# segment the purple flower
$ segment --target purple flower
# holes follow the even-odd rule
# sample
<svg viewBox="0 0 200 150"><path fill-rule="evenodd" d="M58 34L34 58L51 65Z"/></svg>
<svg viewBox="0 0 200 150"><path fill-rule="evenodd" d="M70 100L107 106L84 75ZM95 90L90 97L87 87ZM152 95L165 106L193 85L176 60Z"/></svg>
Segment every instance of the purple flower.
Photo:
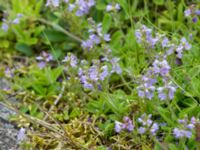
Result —
<svg viewBox="0 0 200 150"><path fill-rule="evenodd" d="M106 42L108 42L112 39L110 39L110 34L104 34L104 37L103 37Z"/></svg>
<svg viewBox="0 0 200 150"><path fill-rule="evenodd" d="M138 118L138 122L142 124L144 126L148 126L146 127L152 126L150 125L154 122L151 120L152 115L151 114L147 115L148 114L143 114L142 116Z"/></svg>
<svg viewBox="0 0 200 150"><path fill-rule="evenodd" d="M195 125L191 123L192 124L188 124L187 127L187 128L192 130L193 128L194 130Z"/></svg>
<svg viewBox="0 0 200 150"><path fill-rule="evenodd" d="M148 75L144 75L142 78L141 84L136 88L138 91L138 96L143 98L145 97L149 99L150 100L152 99L154 95L155 88L154 84L158 81L157 80L151 77L148 76L151 76L151 72L149 70Z"/></svg>
<svg viewBox="0 0 200 150"><path fill-rule="evenodd" d="M13 70L8 67L7 67L4 72L4 75L8 78L12 78L14 75L14 70Z"/></svg>
<svg viewBox="0 0 200 150"><path fill-rule="evenodd" d="M190 121L188 120L187 116L183 119L179 119L178 122L180 124L179 126L181 127L177 128L179 127L174 128L173 133L176 139L177 138L185 138L183 137L187 138L191 138L192 136L192 132L194 131L195 125L197 122L196 118L194 117L192 117Z"/></svg>
<svg viewBox="0 0 200 150"><path fill-rule="evenodd" d="M42 61L43 62L39 62L38 65L39 68L42 69L46 66L46 62Z"/></svg>
<svg viewBox="0 0 200 150"><path fill-rule="evenodd" d="M76 7L75 4L69 4L68 9L69 12L72 12L75 8Z"/></svg>
<svg viewBox="0 0 200 150"><path fill-rule="evenodd" d="M144 134L146 132L146 128L142 127L139 127L138 130L139 135L140 134Z"/></svg>
<svg viewBox="0 0 200 150"><path fill-rule="evenodd" d="M156 133L159 129L159 127L158 123L152 121L154 120L151 119L152 115L150 113L149 115L143 114L142 116L138 118L138 122L142 125L138 128L138 132L139 134L143 134L147 131L149 131L152 135L156 135Z"/></svg>
<svg viewBox="0 0 200 150"><path fill-rule="evenodd" d="M108 4L106 7L106 11L108 12L112 10L113 8L112 4Z"/></svg>
<svg viewBox="0 0 200 150"><path fill-rule="evenodd" d="M46 4L47 8L49 6L58 7L59 5L59 0L47 0Z"/></svg>
<svg viewBox="0 0 200 150"><path fill-rule="evenodd" d="M119 58L112 58L110 61L112 65L112 68L111 73L117 72L115 73L120 74L122 73L122 72L121 68L118 62L119 60Z"/></svg>
<svg viewBox="0 0 200 150"><path fill-rule="evenodd" d="M185 50L190 50L192 47L190 43L189 45L189 42L185 39L187 38L182 38L181 40L181 44Z"/></svg>
<svg viewBox="0 0 200 150"><path fill-rule="evenodd" d="M188 9L184 11L185 17L187 17L191 15L192 14L192 10L190 9Z"/></svg>
<svg viewBox="0 0 200 150"><path fill-rule="evenodd" d="M177 128L176 127L173 131L173 133L176 139L177 138L181 138L186 137L187 138L191 138L192 134L192 132L190 131L184 130Z"/></svg>
<svg viewBox="0 0 200 150"><path fill-rule="evenodd" d="M83 41L81 45L84 49L89 49L89 50L93 48L94 46L94 42L90 39L86 41Z"/></svg>
<svg viewBox="0 0 200 150"><path fill-rule="evenodd" d="M156 133L159 129L159 127L157 123L153 123L152 127L151 127L150 131L152 135L155 135Z"/></svg>
<svg viewBox="0 0 200 150"><path fill-rule="evenodd" d="M166 55L170 55L174 53L175 47L173 44L171 45L170 45L169 49L166 51Z"/></svg>
<svg viewBox="0 0 200 150"><path fill-rule="evenodd" d="M89 39L95 43L98 44L101 42L99 37L95 34L93 34L89 36Z"/></svg>
<svg viewBox="0 0 200 150"><path fill-rule="evenodd" d="M146 45L152 48L158 43L161 37L159 36L161 35L158 35L155 37L152 36L152 29L149 28L144 25L143 24L140 28L135 31L135 35L138 43L141 43L142 42Z"/></svg>
<svg viewBox="0 0 200 150"><path fill-rule="evenodd" d="M136 38L138 43L141 43L142 41L142 35L141 30L136 30L135 33Z"/></svg>
<svg viewBox="0 0 200 150"><path fill-rule="evenodd" d="M123 119L123 123L121 122L115 121L115 131L118 133L122 132L120 131L124 129L128 131L129 132L133 131L134 127L134 126L131 119L129 117L125 116Z"/></svg>
<svg viewBox="0 0 200 150"><path fill-rule="evenodd" d="M36 60L49 62L53 60L53 56L50 54L43 51L42 52L41 56L36 57Z"/></svg>
<svg viewBox="0 0 200 150"><path fill-rule="evenodd" d="M89 76L91 80L96 81L98 80L98 70L97 66L94 65L90 67L88 71Z"/></svg>
<svg viewBox="0 0 200 150"><path fill-rule="evenodd" d="M155 74L160 74L162 76L166 76L169 72L171 68L168 63L167 60L164 60L160 61L156 59L153 63L153 70Z"/></svg>
<svg viewBox="0 0 200 150"><path fill-rule="evenodd" d="M169 46L169 42L168 38L165 37L162 41L162 47L164 48Z"/></svg>
<svg viewBox="0 0 200 150"><path fill-rule="evenodd" d="M15 24L19 24L20 22L19 18L17 18L13 20L12 23Z"/></svg>
<svg viewBox="0 0 200 150"><path fill-rule="evenodd" d="M93 0L76 0L76 2L75 3L78 9L77 8L76 15L79 16L83 16L84 14L88 14L91 7L95 5L95 1Z"/></svg>
<svg viewBox="0 0 200 150"><path fill-rule="evenodd" d="M124 125L125 123L125 127L129 132L133 131L134 127L134 126L131 119L129 117L125 116L123 119Z"/></svg>
<svg viewBox="0 0 200 150"><path fill-rule="evenodd" d="M40 61L38 65L39 68L41 69L45 67L47 62L49 62L53 60L53 56L50 54L43 51L42 50L41 56L37 56L36 59L36 60Z"/></svg>
<svg viewBox="0 0 200 150"><path fill-rule="evenodd" d="M69 62L71 66L72 67L76 67L77 63L77 57L74 55L70 53L64 58L65 59L61 61L64 62Z"/></svg>
<svg viewBox="0 0 200 150"><path fill-rule="evenodd" d="M165 86L157 88L158 93L158 97L162 100L164 100L168 98L170 99L170 100L174 98L174 94L176 90L176 89L177 88L170 83L166 83L168 82L164 80L165 84Z"/></svg>
<svg viewBox="0 0 200 150"><path fill-rule="evenodd" d="M193 23L195 23L199 20L198 19L197 17L193 17L192 19Z"/></svg>
<svg viewBox="0 0 200 150"><path fill-rule="evenodd" d="M85 82L84 81L83 85L85 88L90 89L94 89L93 85L91 83Z"/></svg>
<svg viewBox="0 0 200 150"><path fill-rule="evenodd" d="M194 117L192 117L190 121L191 123L191 124L195 125L197 123L197 119Z"/></svg>
<svg viewBox="0 0 200 150"><path fill-rule="evenodd" d="M162 100L168 99L167 98L167 97L166 93L163 93L163 87L160 87L157 89L159 94L158 93L158 97Z"/></svg>
<svg viewBox="0 0 200 150"><path fill-rule="evenodd" d="M115 8L116 10L120 10L121 9L119 4L117 4L119 3L115 4Z"/></svg>
<svg viewBox="0 0 200 150"><path fill-rule="evenodd" d="M177 55L178 58L182 58L183 49L184 50L190 50L192 47L190 43L189 45L189 42L185 39L187 38L182 38L179 45L176 49Z"/></svg>
<svg viewBox="0 0 200 150"><path fill-rule="evenodd" d="M100 77L99 76L100 80L104 81L103 80L109 75L108 71L108 67L106 65L101 68L102 70L101 74L99 75Z"/></svg>
<svg viewBox="0 0 200 150"><path fill-rule="evenodd" d="M121 122L115 121L115 132L120 133L122 129L123 129L122 124Z"/></svg>
<svg viewBox="0 0 200 150"><path fill-rule="evenodd" d="M200 10L196 10L195 13L196 15L200 15Z"/></svg>
<svg viewBox="0 0 200 150"><path fill-rule="evenodd" d="M120 10L120 6L117 2L115 5L109 4L106 6L106 11L108 12L116 10Z"/></svg>
<svg viewBox="0 0 200 150"><path fill-rule="evenodd" d="M139 96L143 98L145 97L149 99L150 101L154 96L155 87L153 86L147 86L147 84L142 85L137 87L138 92L138 96Z"/></svg>
<svg viewBox="0 0 200 150"><path fill-rule="evenodd" d="M23 15L24 14L18 13L16 18L11 22L14 24L19 24L20 22L20 20Z"/></svg>
<svg viewBox="0 0 200 150"><path fill-rule="evenodd" d="M9 26L6 19L4 17L2 20L2 27L1 25L2 31L3 29L6 33L8 31L9 27Z"/></svg>
<svg viewBox="0 0 200 150"><path fill-rule="evenodd" d="M26 139L26 135L25 132L26 132L25 128L20 128L19 132L18 130L17 139L18 144L19 143L25 140Z"/></svg>

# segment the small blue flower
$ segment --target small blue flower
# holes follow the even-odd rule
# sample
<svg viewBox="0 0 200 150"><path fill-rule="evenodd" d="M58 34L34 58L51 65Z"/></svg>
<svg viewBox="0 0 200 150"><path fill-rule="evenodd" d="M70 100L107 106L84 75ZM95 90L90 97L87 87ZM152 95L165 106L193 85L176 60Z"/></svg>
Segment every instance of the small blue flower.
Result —
<svg viewBox="0 0 200 150"><path fill-rule="evenodd" d="M153 135L157 134L156 133L159 129L159 127L157 123L153 123L152 127L150 129L151 134Z"/></svg>
<svg viewBox="0 0 200 150"><path fill-rule="evenodd" d="M25 128L20 128L19 132L18 130L17 139L18 144L19 143L25 140L26 139L26 135L25 132L26 132Z"/></svg>
<svg viewBox="0 0 200 150"><path fill-rule="evenodd" d="M197 17L193 17L192 19L193 23L195 23L199 20L198 19Z"/></svg>
<svg viewBox="0 0 200 150"><path fill-rule="evenodd" d="M111 40L110 35L111 34L104 34L104 37L103 37L106 42L109 42Z"/></svg>
<svg viewBox="0 0 200 150"><path fill-rule="evenodd" d="M58 1L60 0L47 0L46 4L47 8L49 6L58 7L60 2Z"/></svg>
<svg viewBox="0 0 200 150"><path fill-rule="evenodd" d="M192 10L190 8L184 11L185 17L187 17L191 15L192 14Z"/></svg>
<svg viewBox="0 0 200 150"><path fill-rule="evenodd" d="M196 15L200 15L200 10L196 10L195 13Z"/></svg>
<svg viewBox="0 0 200 150"><path fill-rule="evenodd" d="M146 132L146 128L142 127L139 127L138 130L139 135L140 134L144 134Z"/></svg>
<svg viewBox="0 0 200 150"><path fill-rule="evenodd" d="M122 123L117 121L115 121L115 132L120 133L123 128L122 127Z"/></svg>

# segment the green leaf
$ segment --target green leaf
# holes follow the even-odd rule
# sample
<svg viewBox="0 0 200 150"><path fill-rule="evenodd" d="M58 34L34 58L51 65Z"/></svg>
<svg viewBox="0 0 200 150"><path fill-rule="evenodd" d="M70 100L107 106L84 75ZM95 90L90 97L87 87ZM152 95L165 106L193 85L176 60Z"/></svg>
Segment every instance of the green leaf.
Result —
<svg viewBox="0 0 200 150"><path fill-rule="evenodd" d="M54 83L62 73L63 69L63 67L59 67L57 68L52 71L52 78L51 78Z"/></svg>
<svg viewBox="0 0 200 150"><path fill-rule="evenodd" d="M46 37L45 38L43 34L43 38L46 39L47 36L47 39L51 42L61 42L66 40L67 38L68 37L64 34L60 32L53 30L45 30L44 32Z"/></svg>
<svg viewBox="0 0 200 150"><path fill-rule="evenodd" d="M107 14L105 15L104 16L102 25L103 27L103 32L106 33L109 29L111 25L112 21L112 17L108 14Z"/></svg>
<svg viewBox="0 0 200 150"><path fill-rule="evenodd" d="M164 0L153 0L153 2L157 5L163 5L164 4Z"/></svg>
<svg viewBox="0 0 200 150"><path fill-rule="evenodd" d="M80 116L81 112L79 108L74 108L70 114L70 118L74 118Z"/></svg>
<svg viewBox="0 0 200 150"><path fill-rule="evenodd" d="M181 2L178 6L177 12L178 10L177 15L178 21L182 22L183 20L183 15L184 17L183 12L183 2Z"/></svg>
<svg viewBox="0 0 200 150"><path fill-rule="evenodd" d="M175 145L170 143L169 146L169 150L178 150L177 146Z"/></svg>
<svg viewBox="0 0 200 150"><path fill-rule="evenodd" d="M168 124L173 126L174 124L174 123L170 118L169 116L171 116L170 112L165 109L164 109L161 107L157 107L157 109L159 113L162 117Z"/></svg>
<svg viewBox="0 0 200 150"><path fill-rule="evenodd" d="M32 56L33 54L33 52L30 46L27 45L22 43L18 43L15 45L15 49L28 56Z"/></svg>

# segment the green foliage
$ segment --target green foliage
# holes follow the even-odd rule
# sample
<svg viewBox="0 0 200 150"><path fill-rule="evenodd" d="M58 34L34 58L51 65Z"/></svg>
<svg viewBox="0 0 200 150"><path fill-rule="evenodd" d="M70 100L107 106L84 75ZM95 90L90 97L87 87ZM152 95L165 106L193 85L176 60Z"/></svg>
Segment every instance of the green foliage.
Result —
<svg viewBox="0 0 200 150"><path fill-rule="evenodd" d="M182 127L178 120L186 117L190 118L194 116L200 118L200 53L199 20L195 23L192 22L192 18L185 18L184 12L192 3L191 1L177 0L151 0L153 1L145 0L97 0L95 6L91 9L89 14L81 17L76 16L74 12L67 11L68 7L63 1L60 5L63 7L45 7L45 0L12 0L8 2L4 2L0 0L0 13L2 18L4 17L8 23L9 27L8 31L4 31L0 28L0 46L2 63L1 76L5 76L12 84L11 89L7 91L3 90L4 94L15 94L20 103L16 107L21 112L12 119L21 126L31 127L33 130L28 133L29 139L24 146L33 149L93 149L102 150L111 148L114 149L151 149L159 150L164 149L174 150L195 149L199 149L198 140L195 133L190 139L176 139L173 134L173 129L177 127ZM177 92L174 99L170 101L160 101L158 97L155 97L151 100L139 97L137 93L137 87L140 82L140 78L151 65L156 56L164 52L160 51L160 47L156 47L154 54L148 46L147 50L137 43L135 35L135 29L142 24L144 24L166 35L171 40L175 41L179 38L186 37L193 46L191 50L184 53L182 64L177 64L175 56L169 59L171 67L171 71L168 77L171 82L177 86ZM93 60L99 60L99 64L103 66L108 64L108 70L112 66L102 58L110 59L118 56L123 73L119 75L116 73L95 85L93 90L84 88L78 73L80 68L86 70L97 62ZM89 38L88 30L99 23L102 23L102 34L111 34L111 41L97 44L90 50L83 49L80 44ZM158 124L167 124L159 127L159 132L157 136L153 136L150 134L138 134L138 128L140 124L137 119L144 113L152 115L152 120L156 120ZM115 133L115 127L116 121L122 123L125 116L129 117L134 125L134 130L130 132L124 129L121 133ZM79 60L88 60L87 65L83 67L79 63L78 67L72 67L69 61L65 63L61 61L68 52L71 52L77 56ZM37 66L39 62L35 60L35 56L39 56L42 51L49 52L53 55L54 61L48 61L43 60L47 65L42 69ZM121 9L108 12L106 10L107 5L119 3ZM8 67L14 67L13 76L9 77L3 71ZM12 23L19 13L23 14L18 24ZM200 129L196 128L193 130L198 134ZM92 17L96 24L90 22ZM198 2L195 7L199 8L200 4ZM157 85L161 83L162 79L159 79ZM112 49L111 55L107 50ZM151 125L147 130L150 132ZM191 39L190 34L193 35Z"/></svg>

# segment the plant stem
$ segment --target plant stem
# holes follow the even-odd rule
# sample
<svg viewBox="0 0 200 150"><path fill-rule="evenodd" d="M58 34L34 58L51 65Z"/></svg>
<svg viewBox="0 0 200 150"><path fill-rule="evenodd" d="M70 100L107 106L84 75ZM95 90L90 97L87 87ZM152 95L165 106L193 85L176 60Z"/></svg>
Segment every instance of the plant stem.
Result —
<svg viewBox="0 0 200 150"><path fill-rule="evenodd" d="M48 118L48 114L50 114L53 109L58 103L62 97L66 86L66 82L64 81L62 86L61 91L58 96L54 102L54 103L50 108L48 112L45 116L43 120L44 121Z"/></svg>
<svg viewBox="0 0 200 150"><path fill-rule="evenodd" d="M47 20L41 18L39 19L38 20L38 21L47 25L51 26L61 32L73 39L80 43L83 41L83 40L76 36L71 33L63 28L59 25L51 22Z"/></svg>

